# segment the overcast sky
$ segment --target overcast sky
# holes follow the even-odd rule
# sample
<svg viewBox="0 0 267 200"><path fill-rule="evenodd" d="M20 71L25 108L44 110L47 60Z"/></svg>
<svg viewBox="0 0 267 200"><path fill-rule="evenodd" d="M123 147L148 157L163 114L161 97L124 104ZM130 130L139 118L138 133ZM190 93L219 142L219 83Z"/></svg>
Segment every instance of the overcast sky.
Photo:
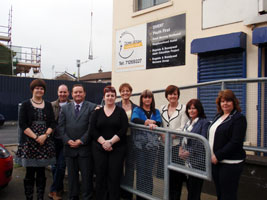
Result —
<svg viewBox="0 0 267 200"><path fill-rule="evenodd" d="M90 36L91 10L93 11L93 55L95 59L86 63L81 65L81 76L91 73L96 73L101 66L103 71L111 71L112 47L112 0L0 0L0 25L8 26L8 14L12 4L13 11L12 30L12 44L17 46L38 47L42 47L41 58L41 70L45 78L50 78L60 72L67 71L72 74L77 73L76 60L80 58L81 62L88 60ZM54 70L51 69L54 64Z"/></svg>

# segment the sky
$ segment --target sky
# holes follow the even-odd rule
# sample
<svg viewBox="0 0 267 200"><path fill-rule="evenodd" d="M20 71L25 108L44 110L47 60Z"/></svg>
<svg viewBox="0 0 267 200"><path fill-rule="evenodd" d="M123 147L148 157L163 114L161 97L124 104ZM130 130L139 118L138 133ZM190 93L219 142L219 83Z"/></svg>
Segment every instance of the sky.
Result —
<svg viewBox="0 0 267 200"><path fill-rule="evenodd" d="M80 75L83 76L92 73L97 73L100 68L105 72L112 70L112 8L113 0L0 0L0 25L4 26L8 26L8 15L12 5L12 44L18 46L35 47L41 47L41 71L44 78L52 78L65 71L77 74L76 60L79 59L82 63L80 69ZM94 59L87 62L89 53L89 47L91 28L91 11L93 11L92 39L93 55Z"/></svg>

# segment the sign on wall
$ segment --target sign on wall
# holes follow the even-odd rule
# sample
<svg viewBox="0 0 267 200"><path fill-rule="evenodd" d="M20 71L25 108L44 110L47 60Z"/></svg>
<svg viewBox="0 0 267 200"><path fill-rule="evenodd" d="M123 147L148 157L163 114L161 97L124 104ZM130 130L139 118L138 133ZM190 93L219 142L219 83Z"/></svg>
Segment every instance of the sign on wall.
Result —
<svg viewBox="0 0 267 200"><path fill-rule="evenodd" d="M153 22L147 24L147 69L153 68L166 67L174 66L185 65L185 14L179 15L169 18Z"/></svg>
<svg viewBox="0 0 267 200"><path fill-rule="evenodd" d="M203 29L220 26L233 23L240 22L247 19L251 17L254 17L258 15L258 0L222 0L205 0L202 4L202 27Z"/></svg>
<svg viewBox="0 0 267 200"><path fill-rule="evenodd" d="M116 36L116 71L130 71L135 70L146 69L146 24L136 26L126 29L117 31Z"/></svg>
<svg viewBox="0 0 267 200"><path fill-rule="evenodd" d="M122 71L129 71L155 68L177 66L181 65L185 65L185 14L182 14L168 18L146 24L140 25L117 31L116 34L116 64L115 71L119 72Z"/></svg>

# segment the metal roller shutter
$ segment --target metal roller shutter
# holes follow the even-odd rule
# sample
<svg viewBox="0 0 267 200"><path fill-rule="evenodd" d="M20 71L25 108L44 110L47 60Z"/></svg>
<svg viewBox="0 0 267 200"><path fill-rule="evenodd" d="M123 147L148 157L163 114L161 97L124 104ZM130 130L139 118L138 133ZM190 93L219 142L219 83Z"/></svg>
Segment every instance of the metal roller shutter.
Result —
<svg viewBox="0 0 267 200"><path fill-rule="evenodd" d="M198 55L198 82L200 83L205 82L225 79L229 79L244 78L246 73L245 68L245 60L244 51L240 50L230 50L199 54ZM211 121L217 112L215 103L218 93L221 89L221 85L217 84L219 85L206 86L199 88L198 93L198 97L202 102L208 119ZM246 86L242 84L227 84L225 88L233 90L235 94L239 100L241 104L242 113L245 114Z"/></svg>

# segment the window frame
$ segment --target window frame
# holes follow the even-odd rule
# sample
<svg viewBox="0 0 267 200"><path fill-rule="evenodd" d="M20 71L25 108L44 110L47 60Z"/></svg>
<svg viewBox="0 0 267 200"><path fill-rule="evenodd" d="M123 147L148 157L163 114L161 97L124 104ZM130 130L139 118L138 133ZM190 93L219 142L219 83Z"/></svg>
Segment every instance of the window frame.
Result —
<svg viewBox="0 0 267 200"><path fill-rule="evenodd" d="M168 0L168 1L157 5L151 6L151 7L140 10L138 10L138 0L133 0L133 13L132 17L133 17L147 13L163 8L170 6L174 5L173 4L173 0Z"/></svg>

